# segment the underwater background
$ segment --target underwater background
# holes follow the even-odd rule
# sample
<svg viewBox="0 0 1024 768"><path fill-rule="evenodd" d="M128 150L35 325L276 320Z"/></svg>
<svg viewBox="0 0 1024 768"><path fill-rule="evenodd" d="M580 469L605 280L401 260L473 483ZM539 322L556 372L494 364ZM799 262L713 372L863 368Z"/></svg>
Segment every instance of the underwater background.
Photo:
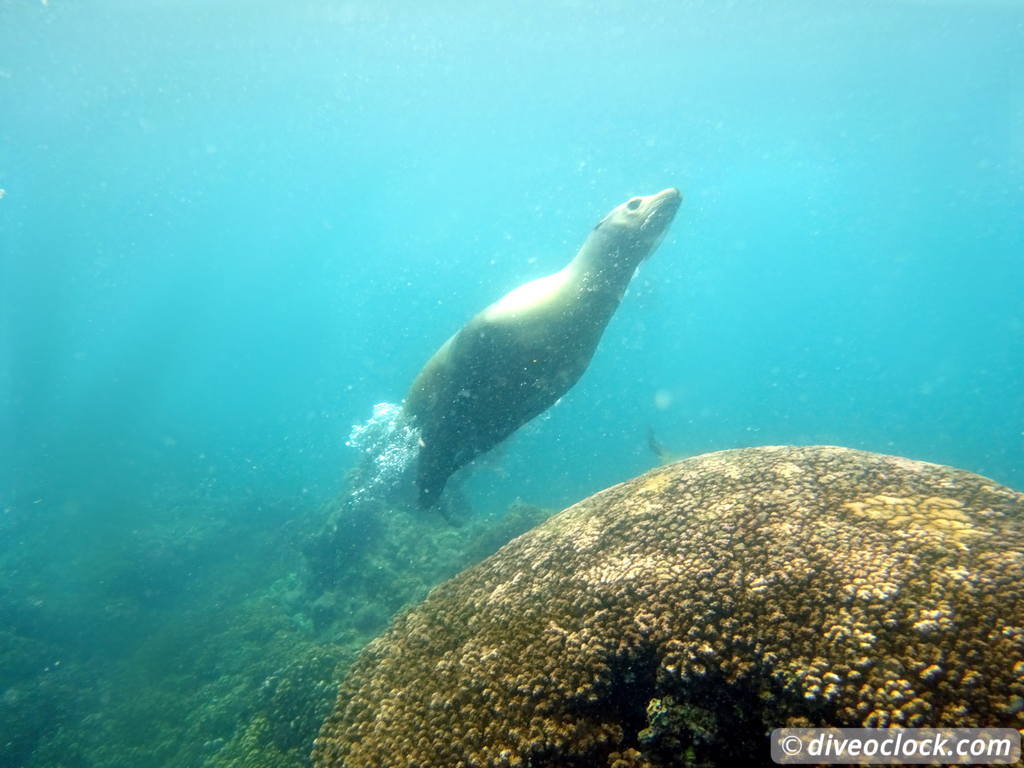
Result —
<svg viewBox="0 0 1024 768"><path fill-rule="evenodd" d="M835 444L951 464L1024 489L1024 32L1024 4L1013 0L702 2L317 2L0 0L0 766L229 765L301 765L344 664L404 604L552 511L655 465L648 432L676 456L761 444ZM667 239L639 272L582 380L564 399L472 469L461 490L473 510L461 526L399 513L354 532L349 570L314 573L319 537L359 456L344 442L379 402L399 402L422 363L473 314L521 282L561 269L604 213L630 197L677 185L685 198Z"/></svg>

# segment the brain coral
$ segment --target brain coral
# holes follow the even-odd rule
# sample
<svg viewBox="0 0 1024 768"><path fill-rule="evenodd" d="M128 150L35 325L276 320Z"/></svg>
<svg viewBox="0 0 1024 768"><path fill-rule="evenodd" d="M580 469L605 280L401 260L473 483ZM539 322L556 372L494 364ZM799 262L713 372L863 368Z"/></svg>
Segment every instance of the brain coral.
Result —
<svg viewBox="0 0 1024 768"><path fill-rule="evenodd" d="M402 766L609 766L616 768L768 762L768 731L786 725L1024 726L1024 495L958 469L839 448L766 447L708 454L660 468L575 504L438 588L366 649L343 684L335 710L324 724L312 754L318 768Z"/></svg>

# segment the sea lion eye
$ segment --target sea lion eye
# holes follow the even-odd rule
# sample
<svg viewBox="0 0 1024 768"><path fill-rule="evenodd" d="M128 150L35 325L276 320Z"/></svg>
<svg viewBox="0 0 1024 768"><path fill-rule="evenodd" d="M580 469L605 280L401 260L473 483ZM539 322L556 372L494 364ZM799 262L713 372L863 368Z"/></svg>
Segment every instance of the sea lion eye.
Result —
<svg viewBox="0 0 1024 768"><path fill-rule="evenodd" d="M639 198L634 198L627 203L626 208L631 211L635 210L640 207L641 202Z"/></svg>

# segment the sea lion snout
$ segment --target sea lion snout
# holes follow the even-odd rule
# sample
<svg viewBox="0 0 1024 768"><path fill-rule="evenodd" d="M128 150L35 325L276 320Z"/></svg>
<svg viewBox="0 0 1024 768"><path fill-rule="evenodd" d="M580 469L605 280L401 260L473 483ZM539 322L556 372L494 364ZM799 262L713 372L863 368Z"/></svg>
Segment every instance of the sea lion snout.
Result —
<svg viewBox="0 0 1024 768"><path fill-rule="evenodd" d="M664 222L665 226L673 219L682 201L682 195L677 188L672 187L642 199L641 207L646 207L650 209L645 218L643 226L645 228L656 222Z"/></svg>

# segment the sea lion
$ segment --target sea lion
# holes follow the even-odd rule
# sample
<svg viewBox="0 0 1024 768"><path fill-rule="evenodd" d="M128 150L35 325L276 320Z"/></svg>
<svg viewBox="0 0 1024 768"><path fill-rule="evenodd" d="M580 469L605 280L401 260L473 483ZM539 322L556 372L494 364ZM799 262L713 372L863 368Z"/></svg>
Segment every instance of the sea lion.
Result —
<svg viewBox="0 0 1024 768"><path fill-rule="evenodd" d="M655 250L663 238L681 202L681 193L672 187L650 196L634 197L613 209L596 225L572 261L557 273L525 283L476 315L435 353L412 382L402 413L421 431L416 481L420 505L427 508L436 504L450 475L552 405L573 386L586 369L606 325L617 308L638 265Z"/></svg>

